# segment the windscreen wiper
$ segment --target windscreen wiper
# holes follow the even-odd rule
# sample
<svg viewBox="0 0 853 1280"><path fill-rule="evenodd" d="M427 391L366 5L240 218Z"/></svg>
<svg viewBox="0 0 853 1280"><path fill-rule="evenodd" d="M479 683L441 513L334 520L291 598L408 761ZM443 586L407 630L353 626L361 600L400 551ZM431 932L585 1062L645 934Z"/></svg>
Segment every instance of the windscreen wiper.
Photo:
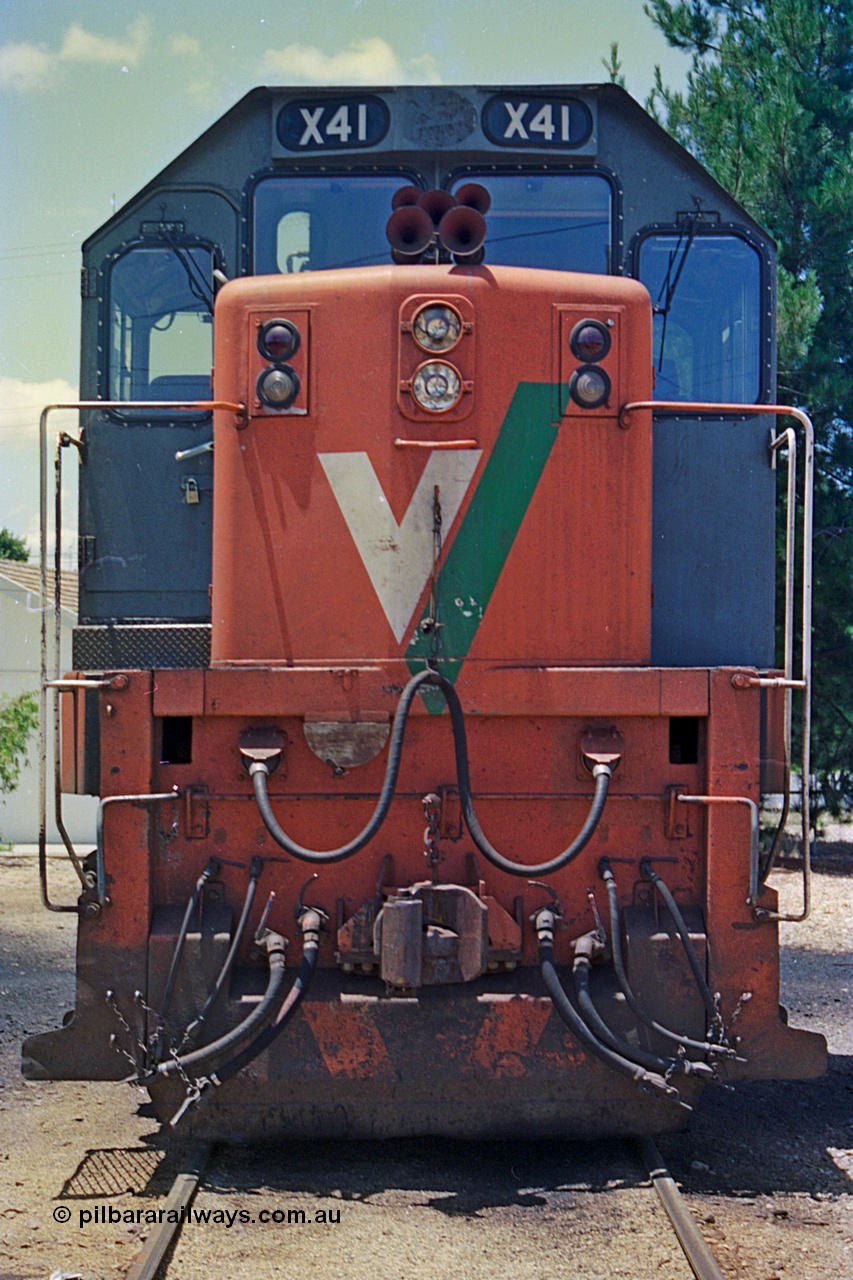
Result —
<svg viewBox="0 0 853 1280"><path fill-rule="evenodd" d="M653 314L663 316L658 362L658 373L662 370L668 318L676 291L691 247L697 231L701 215L697 212L687 217L681 227L676 245L670 253L666 272L656 301L653 305Z"/></svg>
<svg viewBox="0 0 853 1280"><path fill-rule="evenodd" d="M174 238L169 230L162 224L158 229L160 237L166 242L183 268L192 294L207 307L212 316L214 310L214 297L212 287L206 279L200 267L178 242Z"/></svg>

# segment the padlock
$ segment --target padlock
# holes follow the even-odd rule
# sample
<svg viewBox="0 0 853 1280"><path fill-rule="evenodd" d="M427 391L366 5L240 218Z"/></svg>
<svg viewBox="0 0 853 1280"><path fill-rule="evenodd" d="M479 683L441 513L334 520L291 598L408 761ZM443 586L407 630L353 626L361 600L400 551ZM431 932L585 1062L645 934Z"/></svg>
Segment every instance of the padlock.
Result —
<svg viewBox="0 0 853 1280"><path fill-rule="evenodd" d="M182 481L181 486L185 494L185 500L188 505L197 505L200 501L198 482L194 477L187 477Z"/></svg>

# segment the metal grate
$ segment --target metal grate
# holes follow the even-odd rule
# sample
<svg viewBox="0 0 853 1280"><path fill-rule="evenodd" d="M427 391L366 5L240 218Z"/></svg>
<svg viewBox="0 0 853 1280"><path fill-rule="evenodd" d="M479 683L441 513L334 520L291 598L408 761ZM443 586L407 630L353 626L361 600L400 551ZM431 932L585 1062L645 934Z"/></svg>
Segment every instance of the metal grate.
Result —
<svg viewBox="0 0 853 1280"><path fill-rule="evenodd" d="M127 624L78 626L73 633L72 666L79 671L129 670L207 667L210 660L211 626L205 623L195 624Z"/></svg>

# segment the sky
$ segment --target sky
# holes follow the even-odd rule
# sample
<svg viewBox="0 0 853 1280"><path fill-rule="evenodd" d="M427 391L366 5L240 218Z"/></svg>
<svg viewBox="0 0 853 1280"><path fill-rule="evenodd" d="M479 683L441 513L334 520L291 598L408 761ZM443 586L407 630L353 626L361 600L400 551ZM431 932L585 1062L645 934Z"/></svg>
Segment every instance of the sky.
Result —
<svg viewBox="0 0 853 1280"><path fill-rule="evenodd" d="M247 92L257 85L528 84L589 83L608 79L602 61L617 41L628 90L642 103L652 87L656 64L668 86L683 87L689 60L668 45L644 13L642 0L331 0L238 3L233 0L123 0L0 0L0 511L0 522L36 549L38 540L37 422L43 404L77 398L80 244L117 208ZM69 483L64 543L71 566L75 515L73 485Z"/></svg>

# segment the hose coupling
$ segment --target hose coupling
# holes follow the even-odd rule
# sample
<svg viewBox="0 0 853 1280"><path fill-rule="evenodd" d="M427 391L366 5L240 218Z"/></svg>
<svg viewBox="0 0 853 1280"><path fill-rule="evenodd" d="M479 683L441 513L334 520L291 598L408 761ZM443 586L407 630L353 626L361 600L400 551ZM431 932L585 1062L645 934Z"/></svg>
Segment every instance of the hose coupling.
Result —
<svg viewBox="0 0 853 1280"><path fill-rule="evenodd" d="M304 908L298 918L298 924L302 934L303 946L319 946L320 935L328 925L328 916L322 909L308 906Z"/></svg>
<svg viewBox="0 0 853 1280"><path fill-rule="evenodd" d="M587 961L590 965L605 958L607 954L607 945L597 930L585 934L572 941L571 945L575 953L576 960Z"/></svg>
<svg viewBox="0 0 853 1280"><path fill-rule="evenodd" d="M555 928L561 922L559 916L552 907L545 906L537 910L531 917L537 936L539 944L547 943L553 945Z"/></svg>

